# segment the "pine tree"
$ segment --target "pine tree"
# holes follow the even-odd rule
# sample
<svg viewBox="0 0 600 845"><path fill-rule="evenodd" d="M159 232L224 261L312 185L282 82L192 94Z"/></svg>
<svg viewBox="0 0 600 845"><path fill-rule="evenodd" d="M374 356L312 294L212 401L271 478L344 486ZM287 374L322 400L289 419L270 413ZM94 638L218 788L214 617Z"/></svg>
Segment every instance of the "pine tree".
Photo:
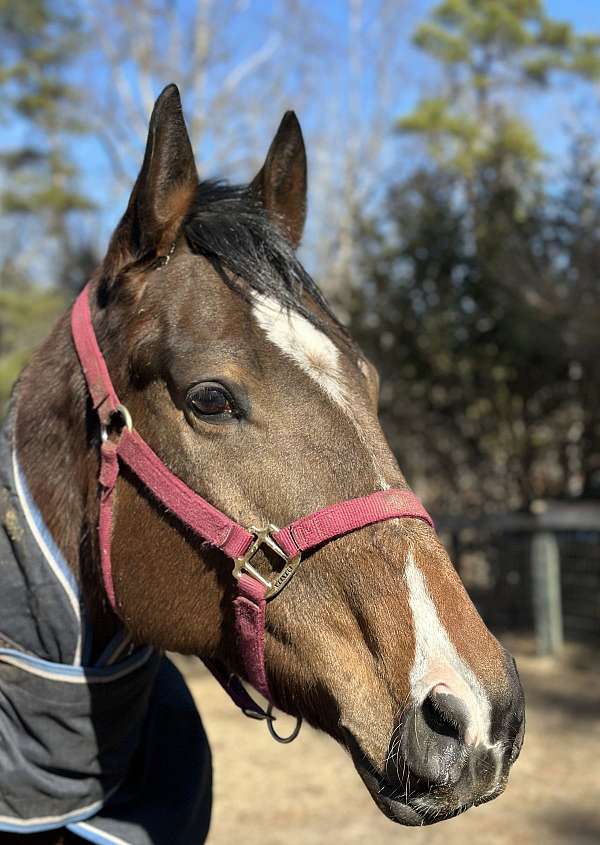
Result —
<svg viewBox="0 0 600 845"><path fill-rule="evenodd" d="M86 271L95 260L79 242L70 225L70 216L87 211L93 206L78 187L77 169L69 153L69 141L87 131L76 114L80 95L68 79L68 72L84 41L85 35L74 3L54 0L0 0L0 122L6 127L0 152L0 273L0 415L12 384L33 348L47 332L49 326L64 304L73 282L70 267L85 264ZM52 280L40 279L39 254L45 255L48 264L55 258Z"/></svg>
<svg viewBox="0 0 600 845"><path fill-rule="evenodd" d="M73 85L67 81L67 71L82 42L81 23L74 10L74 4L49 0L0 0L0 120L11 127L10 138L2 150L0 162L5 172L0 200L4 216L42 216L51 234L63 235L65 214L90 208L90 202L76 187L76 170L66 150L66 139L85 132L85 127L77 116L75 107L80 97Z"/></svg>
<svg viewBox="0 0 600 845"><path fill-rule="evenodd" d="M539 142L530 126L510 106L516 88L542 91L548 88L558 73L592 81L600 80L600 35L576 35L570 24L550 18L544 8L543 0L442 0L434 9L429 19L418 28L414 36L414 43L439 63L443 85L439 96L422 98L412 113L400 118L398 125L403 132L416 134L424 138L433 157L469 178L489 162L497 161L497 150L503 151L502 164L507 169L517 167L517 179L523 167L539 162L543 155Z"/></svg>
<svg viewBox="0 0 600 845"><path fill-rule="evenodd" d="M414 478L430 478L429 499L443 509L527 507L536 497L578 493L598 484L600 460L600 368L590 346L600 307L597 266L600 197L596 167L584 167L581 150L573 152L576 166L561 185L551 182L543 165L543 150L531 126L519 115L509 95L516 85L549 90L561 73L592 81L600 77L600 37L575 35L570 27L547 17L541 2L477 0L448 0L435 7L431 18L416 31L416 42L440 62L446 84L438 98L422 100L411 114L400 119L399 128L424 140L427 163L390 191L380 218L366 223L362 235L364 288L355 292L353 325L361 340L382 371L382 410L389 434Z"/></svg>

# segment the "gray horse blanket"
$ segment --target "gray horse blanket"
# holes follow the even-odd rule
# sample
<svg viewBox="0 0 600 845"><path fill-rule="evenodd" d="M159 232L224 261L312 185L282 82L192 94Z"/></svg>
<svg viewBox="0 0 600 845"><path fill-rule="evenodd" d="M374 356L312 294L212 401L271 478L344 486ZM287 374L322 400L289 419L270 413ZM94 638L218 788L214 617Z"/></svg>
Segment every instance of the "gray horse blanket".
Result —
<svg viewBox="0 0 600 845"><path fill-rule="evenodd" d="M12 443L11 414L0 435L0 831L30 833L65 827L86 840L104 845L199 845L207 836L211 807L211 760L207 739L189 690L177 669L165 656L149 647L133 647L125 630L120 633L92 666L87 658L91 636L77 584L33 501Z"/></svg>

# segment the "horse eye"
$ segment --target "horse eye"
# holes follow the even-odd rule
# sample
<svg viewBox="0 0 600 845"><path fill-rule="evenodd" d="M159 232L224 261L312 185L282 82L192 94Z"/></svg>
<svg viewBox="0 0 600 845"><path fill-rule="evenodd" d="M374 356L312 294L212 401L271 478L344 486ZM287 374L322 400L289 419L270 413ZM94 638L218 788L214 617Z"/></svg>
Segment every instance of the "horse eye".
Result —
<svg viewBox="0 0 600 845"><path fill-rule="evenodd" d="M189 391L187 397L187 401L192 410L199 416L213 416L230 417L235 416L233 400L229 394L221 385L214 383L205 383L196 386Z"/></svg>

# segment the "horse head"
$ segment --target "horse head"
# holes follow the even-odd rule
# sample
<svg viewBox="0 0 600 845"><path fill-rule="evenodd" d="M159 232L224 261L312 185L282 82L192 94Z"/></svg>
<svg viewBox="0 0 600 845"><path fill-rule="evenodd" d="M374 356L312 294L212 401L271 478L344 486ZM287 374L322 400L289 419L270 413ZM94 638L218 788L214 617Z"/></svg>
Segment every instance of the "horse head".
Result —
<svg viewBox="0 0 600 845"><path fill-rule="evenodd" d="M176 87L167 87L154 107L143 165L103 263L91 284L92 321L114 384L139 433L173 474L241 526L281 525L335 503L407 485L377 421L378 381L376 372L332 312L297 257L306 213L306 155L300 127L293 113L286 113L258 175L245 187L199 181ZM389 519L340 536L307 552L286 588L266 606L264 650L269 686L278 705L334 737L348 750L373 799L391 819L409 825L447 818L501 793L523 737L523 696L513 660L488 630L473 605L434 530L423 519ZM112 569L116 612L136 641L221 662L232 672L245 674L234 626L232 561L197 537L153 499L125 467L116 488L112 532ZM67 556L85 584L92 614L107 631L116 621L104 598L98 563L96 484L99 436L72 346L64 340L59 361L69 399L25 377L22 391L40 403L40 392L66 421L61 448L79 452L72 470L81 522ZM282 563L263 545L252 561L265 578ZM48 490L45 508L57 494Z"/></svg>

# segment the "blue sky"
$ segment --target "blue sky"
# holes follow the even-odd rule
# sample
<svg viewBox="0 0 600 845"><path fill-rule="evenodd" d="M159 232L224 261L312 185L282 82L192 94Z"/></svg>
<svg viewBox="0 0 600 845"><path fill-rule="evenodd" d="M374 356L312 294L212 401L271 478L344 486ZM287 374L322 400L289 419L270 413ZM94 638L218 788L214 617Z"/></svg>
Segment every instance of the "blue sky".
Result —
<svg viewBox="0 0 600 845"><path fill-rule="evenodd" d="M322 106L335 101L340 124L337 138L335 130L329 133L330 155L335 161L337 144L343 144L354 131L352 111L352 91L348 81L347 57L343 47L349 28L347 0L330 0L325 4L312 0L321 14L325 7L329 20L327 36L340 41L339 57L332 53L322 69L319 90L308 107L304 106L300 115L307 137L309 153L315 155L315 145L322 141ZM569 121L586 121L592 130L599 121L598 109L599 91L571 80L564 80L547 95L532 96L522 103L522 109L535 127L549 155L560 162L566 143L565 124ZM396 118L409 110L423 91L435 84L437 71L435 63L411 45L409 35L435 4L434 0L399 0L398 7L401 20L398 50L399 78L385 122L391 128ZM104 245L111 230L124 208L125 192L115 193L113 172L105 153L97 141L80 139L72 144L72 152L82 171L84 190L95 199L100 211L93 225L100 243ZM271 0L251 3L241 3L242 13L227 24L235 61L257 47L265 38L264 18L271 10ZM551 15L568 21L580 32L600 32L600 3L595 0L546 0L546 8ZM99 60L76 68L74 77L84 91L87 84L97 91L106 83L106 69ZM254 153L264 153L280 118L280 104L265 101L259 142L265 149ZM367 60L364 75L360 82L361 121L368 121L378 106L372 95L372 78ZM385 151L389 175L399 175L401 168L411 166L400 155L399 143L390 131ZM285 72L287 44L282 43L273 66L274 73ZM289 100L287 107L296 106L294 90L302 87L302 78L288 78ZM0 147L19 132L19 127L5 127L0 132ZM190 6L186 0L177 0L183 15ZM235 169L227 175L239 178L248 175ZM235 131L225 125L214 129L224 133ZM165 78L157 82L155 94L159 92L161 84L172 80ZM251 10L257 9L259 14L243 14L244 6ZM261 95L249 85L249 96ZM137 163L131 160L132 177ZM206 144L215 143L214 136L207 139ZM365 162L365 167L373 167L375 163Z"/></svg>
<svg viewBox="0 0 600 845"><path fill-rule="evenodd" d="M551 15L562 18L571 22L580 31L596 30L600 29L600 5L594 0L547 0L546 7Z"/></svg>

